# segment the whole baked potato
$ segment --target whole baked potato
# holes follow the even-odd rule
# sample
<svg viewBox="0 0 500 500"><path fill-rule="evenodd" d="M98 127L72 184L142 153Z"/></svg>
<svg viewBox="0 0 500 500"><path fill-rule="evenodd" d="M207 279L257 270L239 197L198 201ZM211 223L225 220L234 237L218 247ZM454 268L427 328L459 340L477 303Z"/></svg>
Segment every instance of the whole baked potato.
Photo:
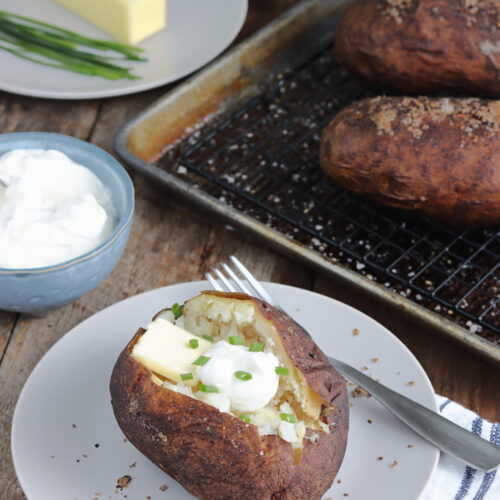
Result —
<svg viewBox="0 0 500 500"><path fill-rule="evenodd" d="M446 89L455 89L476 95L500 95L500 0L358 0L345 12L336 29L335 53L338 60L349 71L371 80L397 88L404 92L421 93Z"/></svg>
<svg viewBox="0 0 500 500"><path fill-rule="evenodd" d="M348 407L345 380L333 368L313 340L284 313L255 298L235 293L205 292L186 302L182 310L165 310L157 314L147 330L140 329L118 358L110 382L112 405L118 423L130 442L165 472L180 482L188 491L202 499L319 499L332 483L343 459L348 434ZM180 345L164 350L166 359L173 350L172 365L191 353L186 345L193 349L194 360L190 373L161 375L163 361L158 353L164 348L157 344L152 348L146 342L156 342L154 335L168 343L160 329L167 329L183 339ZM230 378L229 387L234 389L229 404L225 385L210 385L207 373ZM244 359L250 359L250 365L233 372L235 363L245 363ZM268 383L262 383L264 369L273 371ZM253 365L255 355L260 356L258 364ZM266 402L259 399L267 390ZM217 354L217 349L224 351L221 358Z"/></svg>
<svg viewBox="0 0 500 500"><path fill-rule="evenodd" d="M387 205L413 211L456 225L492 225L500 223L500 101L452 98L377 97L355 102L339 112L323 131L320 146L320 165L333 181L347 189Z"/></svg>

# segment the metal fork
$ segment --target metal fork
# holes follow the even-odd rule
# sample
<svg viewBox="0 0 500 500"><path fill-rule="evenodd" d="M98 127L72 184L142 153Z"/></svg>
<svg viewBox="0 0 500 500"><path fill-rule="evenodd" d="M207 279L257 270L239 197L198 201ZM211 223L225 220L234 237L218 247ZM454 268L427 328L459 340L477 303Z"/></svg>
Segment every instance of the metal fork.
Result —
<svg viewBox="0 0 500 500"><path fill-rule="evenodd" d="M494 470L500 463L500 448L450 421L436 413L383 385L343 362L327 355L328 360L337 371L364 389L417 433L435 446L471 466L486 472ZM217 268L212 269L219 281L209 273L205 275L214 289L220 291L241 292L257 297L287 314L242 263L234 256L230 256L230 260L245 279L247 284L239 278L235 271L225 263L220 264L226 275ZM302 326L298 325L309 335L308 331Z"/></svg>

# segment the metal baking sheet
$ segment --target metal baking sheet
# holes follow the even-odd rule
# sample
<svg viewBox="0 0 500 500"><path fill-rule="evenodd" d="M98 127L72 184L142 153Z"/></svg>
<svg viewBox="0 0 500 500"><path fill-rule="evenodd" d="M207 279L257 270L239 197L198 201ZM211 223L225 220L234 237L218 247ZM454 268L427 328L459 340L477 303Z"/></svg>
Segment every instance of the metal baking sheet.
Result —
<svg viewBox="0 0 500 500"><path fill-rule="evenodd" d="M357 99L390 91L370 86L347 75L336 63L332 50L335 25L346 2L339 0L315 1L301 3L168 94L121 128L115 139L115 150L125 162L174 193L216 214L246 233L254 235L280 251L350 285L367 291L437 329L489 359L500 364L500 232L498 228L454 228L366 201L334 185L319 169L317 155L320 131L338 110Z"/></svg>

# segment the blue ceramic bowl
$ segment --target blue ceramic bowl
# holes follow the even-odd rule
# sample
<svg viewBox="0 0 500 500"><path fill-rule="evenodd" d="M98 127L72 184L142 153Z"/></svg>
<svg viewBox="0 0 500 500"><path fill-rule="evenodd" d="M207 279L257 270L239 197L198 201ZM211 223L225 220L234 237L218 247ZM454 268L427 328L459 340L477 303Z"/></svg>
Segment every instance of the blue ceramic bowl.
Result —
<svg viewBox="0 0 500 500"><path fill-rule="evenodd" d="M27 132L0 135L0 156L13 149L58 149L77 162L89 168L101 181L109 189L117 220L117 225L114 231L106 241L91 251L78 257L60 264L42 268L24 269L10 269L0 268L0 309L28 313L39 316L57 307L70 303L95 287L106 277L115 266L125 247L129 234L133 218L134 206L134 189L130 178L122 166L110 155L101 149L89 143L68 136L52 133Z"/></svg>

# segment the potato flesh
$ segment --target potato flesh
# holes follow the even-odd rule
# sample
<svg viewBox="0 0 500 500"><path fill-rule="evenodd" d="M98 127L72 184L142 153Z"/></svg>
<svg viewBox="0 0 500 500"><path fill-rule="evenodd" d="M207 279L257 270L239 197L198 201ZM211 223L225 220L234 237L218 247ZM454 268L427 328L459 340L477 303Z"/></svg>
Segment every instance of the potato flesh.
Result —
<svg viewBox="0 0 500 500"><path fill-rule="evenodd" d="M161 317L174 322L197 336L210 335L215 341L228 340L229 336L242 336L245 340L245 345L249 346L254 342L264 342L264 350L276 355L281 365L288 368L289 375L280 377L278 391L269 404L257 411L250 413L251 422L257 426L261 435L277 434L300 448L307 427L329 433L328 426L319 420L322 398L309 389L304 376L295 367L285 351L279 335L274 325L262 315L253 300L238 300L203 294L187 302L184 307L182 317L176 320L170 310L161 313ZM280 420L280 413L288 413L291 409L298 419L294 425ZM185 393L184 388L177 387L167 381L164 385L170 389ZM190 396L203 400L190 390Z"/></svg>

